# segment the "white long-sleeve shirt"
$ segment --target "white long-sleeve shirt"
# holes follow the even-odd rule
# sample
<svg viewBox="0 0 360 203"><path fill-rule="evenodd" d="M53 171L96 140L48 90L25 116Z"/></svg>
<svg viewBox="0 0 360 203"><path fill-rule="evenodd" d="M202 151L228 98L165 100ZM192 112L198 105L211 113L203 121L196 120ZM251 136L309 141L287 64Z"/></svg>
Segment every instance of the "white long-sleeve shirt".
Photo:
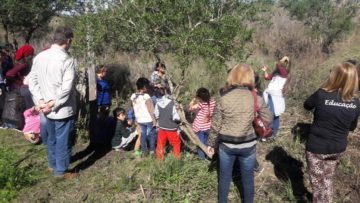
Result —
<svg viewBox="0 0 360 203"><path fill-rule="evenodd" d="M50 113L45 116L51 119L63 119L75 115L76 105L75 76L75 64L73 59L68 55L66 51L57 44L53 44L51 48L40 53L34 58L32 68L29 77L29 89L33 96L34 101L37 105L41 99L45 102L52 100L56 103L55 104Z"/></svg>

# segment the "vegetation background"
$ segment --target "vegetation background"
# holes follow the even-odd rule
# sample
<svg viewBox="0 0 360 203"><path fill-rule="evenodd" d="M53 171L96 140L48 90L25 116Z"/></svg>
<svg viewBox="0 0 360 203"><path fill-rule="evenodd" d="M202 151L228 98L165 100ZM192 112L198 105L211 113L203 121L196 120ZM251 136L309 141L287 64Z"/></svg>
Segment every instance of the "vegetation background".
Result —
<svg viewBox="0 0 360 203"><path fill-rule="evenodd" d="M303 111L302 104L305 98L317 89L325 79L334 64L350 59L360 60L359 13L359 2L348 0L305 0L211 1L206 0L188 1L153 0L149 1L123 1L109 0L77 1L73 0L53 1L38 0L29 2L24 0L9 1L3 0L0 5L4 42L13 42L15 38L19 45L28 41L39 51L51 44L51 32L57 25L69 25L75 30L75 40L71 52L78 60L79 92L83 94L80 102L86 103L84 85L86 68L99 64L109 64L108 79L110 83L115 105L127 106L129 94L134 91L134 81L141 76L149 77L157 60L166 63L169 77L182 87L178 100L185 106L200 85L209 88L215 96L226 79L226 69L240 62L249 63L259 75L262 64L274 68L274 62L284 55L289 55L292 60L291 89L287 98L287 110L281 118L282 124L278 138L274 143L258 143L258 159L265 168L264 172L256 175L256 202L310 202L311 190L306 172L304 145L313 114ZM73 162L71 167L80 174L75 180L63 181L56 180L47 172L46 149L41 145L29 145L19 132L0 129L0 202L217 202L217 179L216 164L196 159L191 142L185 146L181 161L173 160L170 155L163 163L148 158L139 159L130 152L117 153L113 152L99 154L94 152ZM357 129L349 137L349 146L338 164L335 179L335 202L360 202L359 133ZM80 108L77 125L77 140L73 154L83 151L87 145L87 108ZM228 198L232 202L240 202L240 197L235 183ZM262 87L267 86L263 80Z"/></svg>

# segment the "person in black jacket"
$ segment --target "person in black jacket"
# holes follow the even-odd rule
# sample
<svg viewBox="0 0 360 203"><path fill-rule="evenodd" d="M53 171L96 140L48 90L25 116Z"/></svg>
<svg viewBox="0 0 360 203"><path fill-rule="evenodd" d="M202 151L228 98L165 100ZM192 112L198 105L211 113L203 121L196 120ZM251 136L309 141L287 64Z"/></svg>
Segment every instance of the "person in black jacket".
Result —
<svg viewBox="0 0 360 203"><path fill-rule="evenodd" d="M114 135L111 140L111 146L114 150L118 151L122 147L121 143L124 138L128 138L131 132L127 129L126 128L126 113L125 109L121 108L117 108L113 110L114 117L117 121Z"/></svg>
<svg viewBox="0 0 360 203"><path fill-rule="evenodd" d="M353 131L356 127L360 110L359 98L355 98L355 94L358 89L358 76L356 68L353 64L346 62L334 66L326 83L306 100L303 107L308 110L314 110L314 119L306 145L306 156L313 194L313 203L328 203L332 202L333 190L333 182L332 180L337 162L341 154L346 150L347 144L347 138L349 131Z"/></svg>

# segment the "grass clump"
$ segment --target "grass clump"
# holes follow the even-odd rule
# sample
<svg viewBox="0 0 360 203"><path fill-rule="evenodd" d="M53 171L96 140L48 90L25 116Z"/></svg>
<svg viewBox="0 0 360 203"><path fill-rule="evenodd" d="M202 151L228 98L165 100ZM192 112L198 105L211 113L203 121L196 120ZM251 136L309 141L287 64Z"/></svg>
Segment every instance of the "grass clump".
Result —
<svg viewBox="0 0 360 203"><path fill-rule="evenodd" d="M14 162L19 159L19 155L15 153L15 151L6 148L0 147L0 172L1 170L0 177L0 202L8 202L12 200L17 197L19 190L23 188L31 185L35 182L33 174L28 167L20 167L15 165Z"/></svg>

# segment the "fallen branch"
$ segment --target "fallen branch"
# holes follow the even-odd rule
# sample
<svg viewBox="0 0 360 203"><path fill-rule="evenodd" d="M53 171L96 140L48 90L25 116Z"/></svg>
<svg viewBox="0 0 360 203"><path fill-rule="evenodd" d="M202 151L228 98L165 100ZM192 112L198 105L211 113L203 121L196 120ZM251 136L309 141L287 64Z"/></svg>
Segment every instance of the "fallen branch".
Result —
<svg viewBox="0 0 360 203"><path fill-rule="evenodd" d="M194 132L192 128L192 125L187 121L183 105L179 102L178 97L179 99L180 92L182 85L182 80L175 88L170 76L169 81L169 86L173 96L173 98L177 112L180 118L181 123L180 128L188 137L192 143L196 145L203 150L206 155L212 159L212 155L209 154L206 146L202 143L198 137Z"/></svg>
<svg viewBox="0 0 360 203"><path fill-rule="evenodd" d="M146 196L143 188L141 184L140 185L141 191L145 200L146 200Z"/></svg>

